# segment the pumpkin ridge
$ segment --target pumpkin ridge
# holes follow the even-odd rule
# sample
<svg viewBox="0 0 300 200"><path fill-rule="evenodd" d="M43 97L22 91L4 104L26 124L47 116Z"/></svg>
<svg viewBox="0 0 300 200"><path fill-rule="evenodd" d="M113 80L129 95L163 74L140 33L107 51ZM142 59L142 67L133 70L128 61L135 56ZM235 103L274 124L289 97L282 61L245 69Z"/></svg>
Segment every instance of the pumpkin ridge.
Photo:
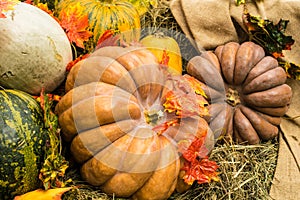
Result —
<svg viewBox="0 0 300 200"><path fill-rule="evenodd" d="M276 107L259 107L253 106L251 107L259 112L263 112L262 113L276 117L280 117L284 116L284 115L287 111L288 110L288 106Z"/></svg>
<svg viewBox="0 0 300 200"><path fill-rule="evenodd" d="M253 79L247 84L243 85L243 93L246 94L263 91L267 89L270 89L283 84L285 83L287 78L284 69L281 67L278 67L271 69L259 75Z"/></svg>
<svg viewBox="0 0 300 200"><path fill-rule="evenodd" d="M265 56L267 57L262 58L250 71L245 80L243 84L244 85L248 84L250 82L258 76L274 68L278 67L278 63L277 60L270 56Z"/></svg>
<svg viewBox="0 0 300 200"><path fill-rule="evenodd" d="M258 135L262 140L268 140L278 135L279 129L275 126L270 123L253 111L248 108L244 106L242 106L241 109L242 112L251 123L253 127Z"/></svg>
<svg viewBox="0 0 300 200"><path fill-rule="evenodd" d="M151 176L137 192L133 195L133 199L148 199L152 198L157 199L166 199L163 197L168 196L170 196L173 192L175 189L177 182L178 177L174 176L173 180L164 181L164 184L161 186L157 184L157 183L166 178L166 174L164 173L173 174L178 174L180 170L180 164L179 157L177 151L172 144L171 146L169 142L169 139L165 136L160 135L160 142L162 146L166 146L172 148L172 150L170 151L166 151L166 153L161 153L161 156L158 167L153 173ZM175 159L171 158L171 160L175 160L171 163L167 162L168 158L170 159L170 155L178 156L178 159ZM150 190L154 191L151 193L147 192ZM167 167L166 165L161 163L168 163L168 164ZM162 164L165 167L161 167ZM161 188L166 188L168 189L163 189Z"/></svg>
<svg viewBox="0 0 300 200"><path fill-rule="evenodd" d="M257 144L260 140L257 134L256 133L255 129L248 118L244 114L241 110L240 108L237 108L234 113L234 115L235 127L236 127L238 131L238 135L242 138L244 142L251 144Z"/></svg>
<svg viewBox="0 0 300 200"><path fill-rule="evenodd" d="M126 134L127 132L133 130L137 123L135 120L124 120L113 123L86 130L78 133L72 141L71 146L71 151L75 159L78 163L82 163L98 153L99 152L118 139ZM89 138L97 138L98 140L91 139ZM79 156L84 158L82 160Z"/></svg>
<svg viewBox="0 0 300 200"><path fill-rule="evenodd" d="M244 99L246 103L250 106L265 107L281 107L286 105L290 103L291 97L291 90L289 86L285 84L284 84L268 89L264 91L257 92L244 95Z"/></svg>
<svg viewBox="0 0 300 200"><path fill-rule="evenodd" d="M263 48L257 45L252 42L243 42L239 47L236 53L235 63L236 63L233 74L233 80L234 85L240 85L245 81L246 77L251 70L265 55Z"/></svg>
<svg viewBox="0 0 300 200"><path fill-rule="evenodd" d="M279 117L267 115L263 113L256 110L255 111L255 112L267 121L272 124L276 126L279 126L281 121L281 118Z"/></svg>
<svg viewBox="0 0 300 200"><path fill-rule="evenodd" d="M82 131L97 127L99 124L102 125L118 121L122 119L129 119L131 118L136 119L140 118L140 111L139 113L140 108L138 104L134 102L129 102L128 109L123 107L127 102L121 99L118 99L118 102L123 104L111 106L109 104L111 101L111 96L98 96L93 98L92 97L84 100L68 109L59 116L59 121L62 125L66 123L69 125L62 128L66 140L70 141L77 133ZM102 110L93 110L92 107L99 102L102 102L102 105L106 105L100 109ZM81 112L85 106L89 106L89 109L85 109L87 112ZM87 111L93 112L89 114ZM88 116L93 116L94 118L90 119L92 118ZM129 110L129 113L125 112Z"/></svg>

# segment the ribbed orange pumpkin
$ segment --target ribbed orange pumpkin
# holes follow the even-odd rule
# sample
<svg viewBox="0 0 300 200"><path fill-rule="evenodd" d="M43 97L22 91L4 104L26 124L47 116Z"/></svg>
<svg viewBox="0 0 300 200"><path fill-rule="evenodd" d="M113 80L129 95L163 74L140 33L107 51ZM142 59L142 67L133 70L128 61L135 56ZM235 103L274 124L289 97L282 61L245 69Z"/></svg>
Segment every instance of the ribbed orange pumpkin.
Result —
<svg viewBox="0 0 300 200"><path fill-rule="evenodd" d="M210 151L214 145L214 139L206 121L199 115L193 115L181 118L179 124L173 123L172 119L177 120L177 116L165 110L163 104L169 91L173 91L177 88L184 90L184 94L195 100L200 96L191 88L185 86L182 76L173 77L165 73L165 69L161 68L153 54L144 48L136 47L127 47L107 46L97 50L89 57L78 62L69 73L66 83L66 94L57 105L56 112L59 116L59 122L61 126L64 140L71 142L71 151L75 159L81 166L81 175L86 181L95 186L100 186L104 192L120 197L130 197L134 199L167 199L175 189L182 191L190 187L183 182L184 172L180 171L183 164L178 148L178 143L190 145L195 138L203 138L202 148L206 153Z"/></svg>
<svg viewBox="0 0 300 200"><path fill-rule="evenodd" d="M207 85L206 92L210 98L211 104L210 109L211 113L210 126L215 133L216 138L225 134L231 138L238 142L245 142L249 144L255 144L261 141L272 139L278 135L278 125L280 124L281 118L286 112L290 103L292 92L291 88L286 83L286 75L284 69L278 66L277 60L269 56L265 56L264 50L258 45L252 42L247 42L240 44L231 42L224 45L217 47L214 52L206 52L191 59L187 67L187 72Z"/></svg>

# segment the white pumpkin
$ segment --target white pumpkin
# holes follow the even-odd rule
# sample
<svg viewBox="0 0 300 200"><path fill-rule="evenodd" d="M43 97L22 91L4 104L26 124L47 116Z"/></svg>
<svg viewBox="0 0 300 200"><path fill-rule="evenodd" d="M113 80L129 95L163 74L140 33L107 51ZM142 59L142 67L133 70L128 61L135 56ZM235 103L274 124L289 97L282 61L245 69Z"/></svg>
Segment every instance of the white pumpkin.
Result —
<svg viewBox="0 0 300 200"><path fill-rule="evenodd" d="M0 85L5 88L12 88L21 90L35 95L39 94L42 88L44 88L46 92L51 92L57 88L62 83L66 76L66 66L72 59L72 51L70 43L64 31L56 20L52 18L49 14L34 6L19 2L12 10L5 12L6 18L0 18Z"/></svg>

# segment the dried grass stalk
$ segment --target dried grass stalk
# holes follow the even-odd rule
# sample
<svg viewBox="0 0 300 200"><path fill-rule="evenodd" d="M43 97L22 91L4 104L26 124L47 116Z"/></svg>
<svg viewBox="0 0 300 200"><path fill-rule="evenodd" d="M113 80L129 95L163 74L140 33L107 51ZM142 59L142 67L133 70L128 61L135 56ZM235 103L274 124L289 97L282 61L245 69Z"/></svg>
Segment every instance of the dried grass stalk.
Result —
<svg viewBox="0 0 300 200"><path fill-rule="evenodd" d="M208 200L223 199L237 200L242 199L271 199L269 196L269 192L275 171L278 153L278 143L276 139L263 144L255 145L235 145L226 143L221 145L216 146L211 155L211 159L217 162L219 166L220 178L220 182L213 182L209 184L201 185L196 185L190 190L183 194L175 194L169 199L176 200L191 200L195 199L199 200L204 199Z"/></svg>

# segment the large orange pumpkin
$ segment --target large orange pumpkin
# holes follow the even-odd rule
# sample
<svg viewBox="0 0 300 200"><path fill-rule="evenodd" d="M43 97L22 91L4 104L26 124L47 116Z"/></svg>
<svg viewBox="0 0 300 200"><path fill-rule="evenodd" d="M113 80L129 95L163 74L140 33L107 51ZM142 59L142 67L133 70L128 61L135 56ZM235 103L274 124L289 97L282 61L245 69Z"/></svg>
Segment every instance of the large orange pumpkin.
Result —
<svg viewBox="0 0 300 200"><path fill-rule="evenodd" d="M262 47L252 42L247 42L240 44L234 42L230 42L216 48L214 52L204 52L201 56L197 56L190 60L187 67L187 72L206 84L206 92L210 98L211 103L210 108L211 117L210 120L210 126L215 133L216 139L222 135L226 135L238 142L245 142L251 144L255 144L265 140L272 139L278 135L278 125L280 124L281 118L286 112L290 103L292 92L291 88L286 83L286 74L283 68L279 67L276 59L266 55Z"/></svg>
<svg viewBox="0 0 300 200"><path fill-rule="evenodd" d="M156 58L150 51L140 47L127 47L107 46L97 50L89 57L78 62L71 70L66 81L66 94L57 105L56 110L62 130L63 137L66 141L71 142L71 151L75 159L81 166L81 175L86 181L95 186L100 186L104 192L120 197L131 197L135 199L167 199L175 189L182 191L190 187L182 180L186 173L182 169L185 161L181 157L182 149L188 149L195 140L199 148L196 155L205 159L214 145L214 139L206 121L202 118L207 110L205 98L197 93L193 83L187 80L196 80L189 76L170 76L164 68L159 65ZM198 178L209 179L209 176L200 173ZM183 102L174 100L179 97ZM182 94L176 96L170 94Z"/></svg>

